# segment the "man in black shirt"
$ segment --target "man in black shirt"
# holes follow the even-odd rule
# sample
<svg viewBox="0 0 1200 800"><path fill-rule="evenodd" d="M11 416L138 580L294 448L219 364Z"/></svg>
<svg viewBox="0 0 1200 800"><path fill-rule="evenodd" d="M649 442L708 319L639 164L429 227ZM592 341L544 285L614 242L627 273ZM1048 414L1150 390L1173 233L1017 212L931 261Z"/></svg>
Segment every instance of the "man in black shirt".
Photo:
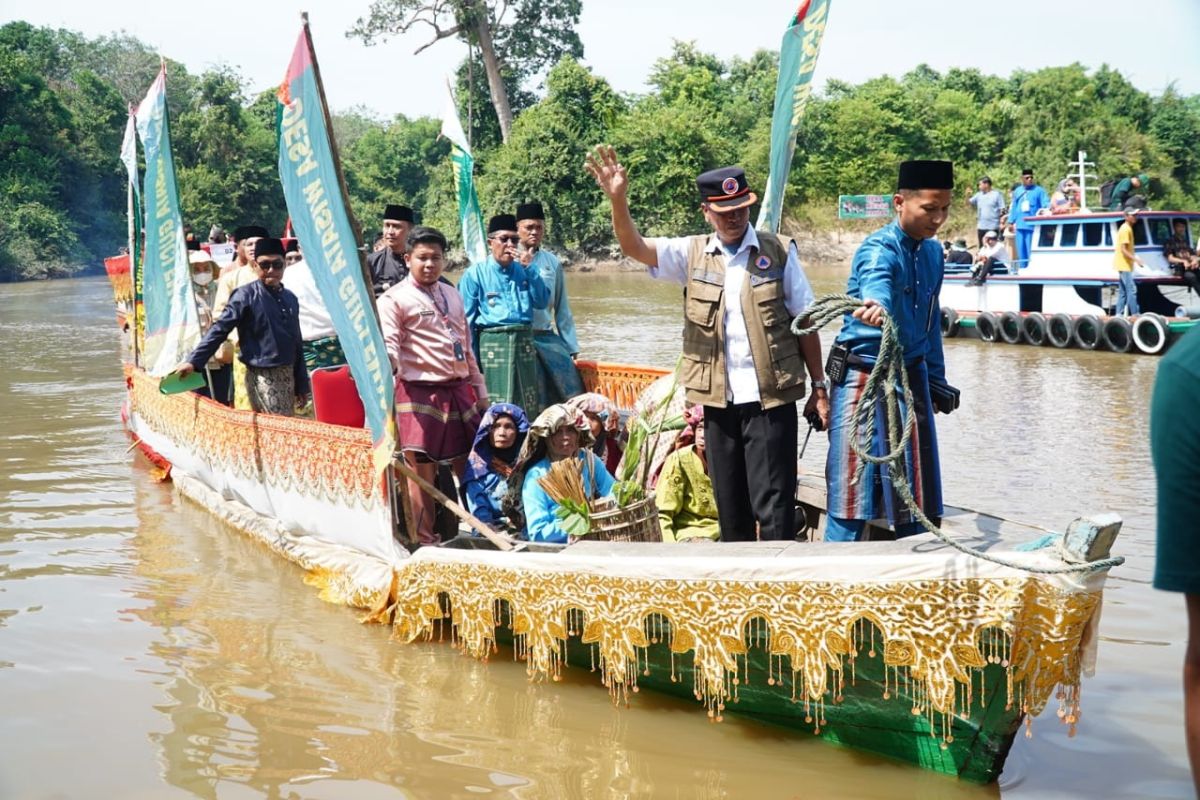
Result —
<svg viewBox="0 0 1200 800"><path fill-rule="evenodd" d="M1187 222L1182 219L1175 219L1174 224L1174 235L1164 243L1163 254L1174 272L1185 280L1189 287L1195 292L1200 293L1200 260L1188 240Z"/></svg>
<svg viewBox="0 0 1200 800"><path fill-rule="evenodd" d="M367 261L372 277L374 296L378 297L391 287L400 283L407 275L409 271L405 261L406 238L414 223L414 214L412 209L406 206L395 204L388 204L383 215L383 248L368 255Z"/></svg>

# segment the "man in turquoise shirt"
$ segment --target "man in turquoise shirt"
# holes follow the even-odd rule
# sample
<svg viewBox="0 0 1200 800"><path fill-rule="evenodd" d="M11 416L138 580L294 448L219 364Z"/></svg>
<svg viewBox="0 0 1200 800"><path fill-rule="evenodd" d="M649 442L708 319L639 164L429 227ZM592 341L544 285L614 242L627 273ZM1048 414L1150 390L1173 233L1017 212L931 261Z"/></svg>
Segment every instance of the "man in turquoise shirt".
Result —
<svg viewBox="0 0 1200 800"><path fill-rule="evenodd" d="M1028 266L1034 226L1028 218L1039 214L1044 209L1049 209L1050 198L1041 186L1035 184L1033 170L1027 168L1022 171L1022 184L1014 190L1009 208L1009 221L1015 226L1017 257L1014 269L1022 269Z"/></svg>
<svg viewBox="0 0 1200 800"><path fill-rule="evenodd" d="M472 265L466 270L457 287L463 298L476 352L492 401L518 404L532 417L541 411L537 378L537 359L533 339L532 323L534 309L546 309L549 301L549 290L537 270L525 268L517 259L519 238L515 216L509 214L495 215L488 223L488 241L491 253L486 262Z"/></svg>
<svg viewBox="0 0 1200 800"><path fill-rule="evenodd" d="M539 386L543 392L539 403L544 407L570 399L584 392L582 380L574 363L580 349L576 336L574 321L567 295L565 279L560 261L555 255L542 247L545 230L545 212L540 202L529 202L517 205L517 228L522 248L521 261L528 269L540 275L549 292L547 308L533 310L532 324L539 369Z"/></svg>

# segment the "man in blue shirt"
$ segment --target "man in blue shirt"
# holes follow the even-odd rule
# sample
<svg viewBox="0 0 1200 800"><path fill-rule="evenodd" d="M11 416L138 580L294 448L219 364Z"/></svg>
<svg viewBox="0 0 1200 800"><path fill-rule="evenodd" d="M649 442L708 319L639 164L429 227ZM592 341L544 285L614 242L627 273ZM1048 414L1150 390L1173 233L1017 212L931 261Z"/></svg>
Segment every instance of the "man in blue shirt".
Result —
<svg viewBox="0 0 1200 800"><path fill-rule="evenodd" d="M488 226L488 241L491 252L486 262L469 266L456 287L462 295L475 349L492 401L518 404L532 417L541 411L537 380L537 359L532 330L534 309L545 309L549 301L549 291L537 270L527 269L517 260L519 238L515 215L503 214L492 217Z"/></svg>
<svg viewBox="0 0 1200 800"><path fill-rule="evenodd" d="M984 176L979 182L977 192L967 201L977 212L977 230L978 244L981 248L984 243L984 234L989 231L1000 229L1000 220L1004 210L1004 199L1002 193L994 189L989 176Z"/></svg>
<svg viewBox="0 0 1200 800"><path fill-rule="evenodd" d="M540 405L544 407L567 400L584 392L584 387L573 360L580 350L575 331L575 324L568 299L562 266L558 258L541 246L545 233L545 214L542 205L536 202L518 204L516 217L518 234L521 241L521 262L527 269L540 275L549 293L546 309L534 309L532 319L535 346L538 354Z"/></svg>
<svg viewBox="0 0 1200 800"><path fill-rule="evenodd" d="M232 331L237 330L240 348L238 357L246 366L245 386L251 407L255 412L292 416L296 405L304 405L309 392L309 380L303 356L303 340L299 324L299 305L296 296L282 286L282 278L285 267L285 251L280 239L260 238L254 248L254 268L258 280L235 289L221 315L215 320L193 352L174 369L177 374L184 376L203 368Z"/></svg>
<svg viewBox="0 0 1200 800"><path fill-rule="evenodd" d="M1022 184L1013 191L1009 211L1009 220L1014 226L1017 253L1014 268L1019 270L1028 267L1034 226L1029 218L1041 214L1043 209L1049 209L1050 203L1049 197L1043 188L1035 183L1032 169L1025 168L1022 172Z"/></svg>
<svg viewBox="0 0 1200 800"><path fill-rule="evenodd" d="M874 438L869 443L869 455L882 456L889 452L884 397L863 398L868 376L879 354L882 320L885 311L897 326L918 419L911 440L905 443L904 476L924 514L937 523L943 512L931 386L941 395L957 394L946 384L941 335L939 298L944 266L942 249L934 237L946 219L952 199L953 173L950 161L911 161L901 164L897 191L893 199L898 217L866 239L854 256L846 293L863 299L864 305L847 316L831 353L829 375L831 383L830 441L826 468L828 517L825 540L853 541L862 537L867 521L886 518L900 537L921 532L921 527L893 489L887 466L861 463L853 445L864 440L866 428L854 419L860 403L876 399ZM838 359L847 365L843 375L833 366ZM939 405L939 410L952 411L952 405ZM908 411L901 400L901 415Z"/></svg>

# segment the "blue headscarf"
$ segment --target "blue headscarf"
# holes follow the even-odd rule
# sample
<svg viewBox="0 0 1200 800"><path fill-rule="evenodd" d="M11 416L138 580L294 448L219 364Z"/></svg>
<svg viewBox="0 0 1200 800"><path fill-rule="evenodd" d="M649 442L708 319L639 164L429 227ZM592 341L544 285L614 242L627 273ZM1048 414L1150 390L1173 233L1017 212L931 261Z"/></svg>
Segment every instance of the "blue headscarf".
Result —
<svg viewBox="0 0 1200 800"><path fill-rule="evenodd" d="M497 403L489 407L485 413L477 430L471 450L469 454L463 478L464 482L474 480L491 472L493 458L511 454L511 458L503 459L511 465L515 462L530 426L526 413L518 406L508 403ZM514 420L518 433L513 446L507 449L505 454L493 453L491 439L492 428L498 416L507 416Z"/></svg>

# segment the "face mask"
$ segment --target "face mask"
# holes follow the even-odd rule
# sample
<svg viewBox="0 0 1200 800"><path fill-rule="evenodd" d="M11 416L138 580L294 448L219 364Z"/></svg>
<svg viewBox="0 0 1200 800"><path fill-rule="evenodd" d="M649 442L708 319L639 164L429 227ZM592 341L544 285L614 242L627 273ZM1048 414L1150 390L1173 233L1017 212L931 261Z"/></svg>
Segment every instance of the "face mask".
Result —
<svg viewBox="0 0 1200 800"><path fill-rule="evenodd" d="M205 286L211 283L214 277L211 272L201 272L193 275L193 282L200 286Z"/></svg>

